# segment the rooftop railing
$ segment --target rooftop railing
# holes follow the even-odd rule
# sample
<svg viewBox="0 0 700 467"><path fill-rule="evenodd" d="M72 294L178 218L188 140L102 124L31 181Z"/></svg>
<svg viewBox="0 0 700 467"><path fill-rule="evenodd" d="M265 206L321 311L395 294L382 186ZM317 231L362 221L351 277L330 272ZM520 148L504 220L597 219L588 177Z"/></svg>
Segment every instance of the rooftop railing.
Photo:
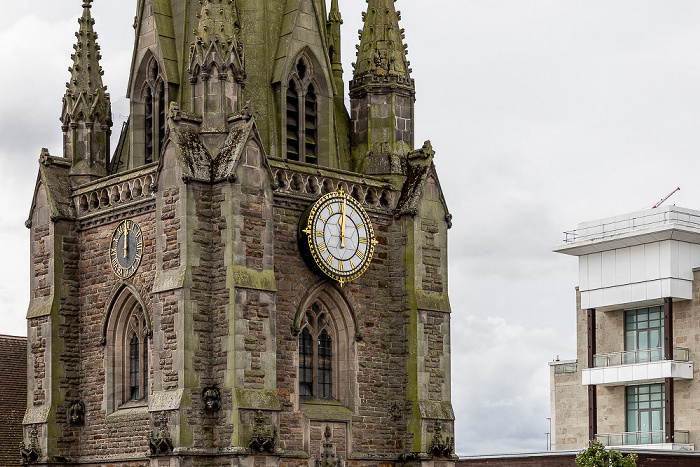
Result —
<svg viewBox="0 0 700 467"><path fill-rule="evenodd" d="M629 446L666 443L664 430L656 430L658 431L640 432L627 432L615 434L597 434L595 439L605 446ZM674 438L672 443L681 444L689 444L689 431L674 431Z"/></svg>
<svg viewBox="0 0 700 467"><path fill-rule="evenodd" d="M594 367L598 368L603 367L631 364L652 362L664 360L664 350L661 346L656 348L600 354L594 355ZM690 350L686 348L677 347L673 349L673 361L688 362L690 359Z"/></svg>
<svg viewBox="0 0 700 467"><path fill-rule="evenodd" d="M674 210L672 206L669 210L655 210L649 214L641 215L624 219L614 220L569 231L564 232L565 236L564 243L569 243L606 236L610 236L632 231L641 228L646 228L671 224L676 224L696 229L700 229L700 214L683 211Z"/></svg>

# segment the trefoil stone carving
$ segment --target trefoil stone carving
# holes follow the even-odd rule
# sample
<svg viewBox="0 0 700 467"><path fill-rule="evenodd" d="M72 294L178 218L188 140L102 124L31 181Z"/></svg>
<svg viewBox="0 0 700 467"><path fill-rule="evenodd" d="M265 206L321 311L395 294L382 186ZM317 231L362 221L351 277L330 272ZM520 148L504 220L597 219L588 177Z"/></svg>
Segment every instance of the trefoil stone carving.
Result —
<svg viewBox="0 0 700 467"><path fill-rule="evenodd" d="M255 415L252 433L248 446L253 451L274 453L276 442L276 431L273 426L267 424L264 416L261 410L258 410Z"/></svg>
<svg viewBox="0 0 700 467"><path fill-rule="evenodd" d="M438 457L447 458L452 456L454 451L454 437L447 437L443 439L442 430L442 424L439 420L435 422L434 432L434 436L428 451L433 457Z"/></svg>
<svg viewBox="0 0 700 467"><path fill-rule="evenodd" d="M166 454L173 451L173 443L168 428L168 417L165 411L160 412L160 428L157 435L155 435L150 431L148 435L149 447L151 455Z"/></svg>
<svg viewBox="0 0 700 467"><path fill-rule="evenodd" d="M22 464L31 464L36 463L41 455L41 451L39 447L38 434L38 430L35 425L30 429L29 439L29 443L26 445L24 441L20 443L20 448L21 460Z"/></svg>
<svg viewBox="0 0 700 467"><path fill-rule="evenodd" d="M333 443L330 441L332 434L330 426L327 425L325 429L324 436L325 440L323 444L323 450L321 459L317 459L315 463L315 467L342 467L342 461L336 458L333 447Z"/></svg>

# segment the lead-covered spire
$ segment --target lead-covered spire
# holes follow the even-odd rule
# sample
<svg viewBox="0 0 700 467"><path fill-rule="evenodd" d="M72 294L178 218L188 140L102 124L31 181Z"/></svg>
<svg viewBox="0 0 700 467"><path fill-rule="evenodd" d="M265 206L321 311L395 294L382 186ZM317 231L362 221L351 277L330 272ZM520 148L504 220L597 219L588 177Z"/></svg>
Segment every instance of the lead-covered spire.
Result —
<svg viewBox="0 0 700 467"><path fill-rule="evenodd" d="M400 13L396 11L393 0L368 0L368 10L363 15L364 26L360 33L360 43L358 47L357 60L354 64L354 72L353 79L350 84L350 91L365 84L390 82L414 89L413 81L410 77L410 64L407 59L407 47L404 43L404 30L399 27Z"/></svg>
<svg viewBox="0 0 700 467"><path fill-rule="evenodd" d="M71 75L70 81L66 85L67 89L63 99L63 107L60 119L64 136L64 157L72 159L70 174L78 184L106 175L109 155L109 138L112 126L110 97L102 81L103 71L98 62L101 58L99 45L97 43L98 34L93 29L95 22L91 15L91 0L83 0L83 14L78 20L80 27L76 34L77 42L74 46L73 66L69 68Z"/></svg>

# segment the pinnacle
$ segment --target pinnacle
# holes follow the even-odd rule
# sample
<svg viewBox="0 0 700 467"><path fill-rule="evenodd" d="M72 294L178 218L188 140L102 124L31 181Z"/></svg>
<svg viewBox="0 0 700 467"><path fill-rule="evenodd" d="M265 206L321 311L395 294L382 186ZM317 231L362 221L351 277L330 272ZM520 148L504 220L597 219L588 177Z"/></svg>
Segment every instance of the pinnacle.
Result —
<svg viewBox="0 0 700 467"><path fill-rule="evenodd" d="M95 22L90 13L92 0L83 0L82 6L83 10L82 16L77 20L80 26L75 35L77 40L73 46L74 52L71 56L74 64L68 69L71 75L64 99L64 113L61 118L62 122L67 118L72 122L81 112L85 118L97 112L102 115L102 118L109 118L109 96L102 81L103 72L98 61L101 59L100 48L97 42L98 35L93 28ZM90 109L86 109L79 103L83 100L88 100ZM81 96L86 97L81 101Z"/></svg>
<svg viewBox="0 0 700 467"><path fill-rule="evenodd" d="M363 14L364 28L359 31L360 44L358 49L352 86L358 86L367 82L390 81L413 88L413 83L410 77L411 70L407 58L407 47L404 43L404 30L399 27L400 12L396 11L393 0L367 0L368 4L367 12Z"/></svg>

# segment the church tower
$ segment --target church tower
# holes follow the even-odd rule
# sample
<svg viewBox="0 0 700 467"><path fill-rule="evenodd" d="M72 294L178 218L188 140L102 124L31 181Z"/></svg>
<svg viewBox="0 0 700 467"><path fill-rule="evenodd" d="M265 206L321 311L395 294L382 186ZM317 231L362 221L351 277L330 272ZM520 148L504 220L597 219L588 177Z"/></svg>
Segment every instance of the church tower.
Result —
<svg viewBox="0 0 700 467"><path fill-rule="evenodd" d="M454 420L450 389L450 304L447 292L447 234L451 221L433 161L435 154L429 141L416 150L413 141L414 87L394 0L369 0L350 89L351 111L346 110L340 49L342 17L337 0L142 0L138 0L129 84L130 116L110 153L110 102L100 77L99 54L89 0L85 0L61 118L64 134L63 156L40 154L38 179L27 224L31 238L31 296L28 312L28 400L21 457L28 465L192 467L199 466L305 466L452 465L454 461Z"/></svg>

